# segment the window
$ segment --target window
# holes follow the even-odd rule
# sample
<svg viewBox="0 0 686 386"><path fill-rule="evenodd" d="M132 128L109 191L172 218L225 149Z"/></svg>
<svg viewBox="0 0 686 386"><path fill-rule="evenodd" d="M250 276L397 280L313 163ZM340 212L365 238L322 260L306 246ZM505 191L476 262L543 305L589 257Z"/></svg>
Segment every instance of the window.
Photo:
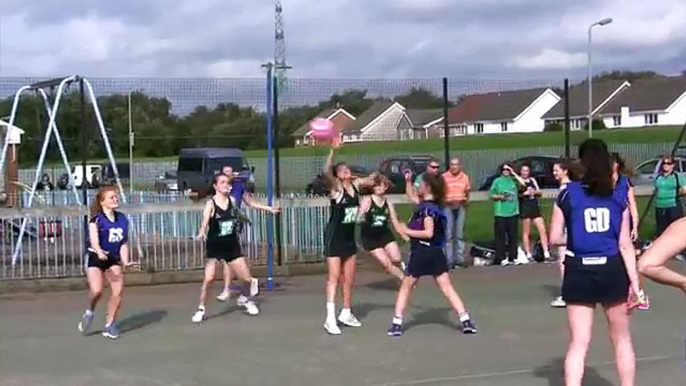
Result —
<svg viewBox="0 0 686 386"><path fill-rule="evenodd" d="M483 133L484 128L482 123L478 123L474 124L474 129L475 133L479 134Z"/></svg>
<svg viewBox="0 0 686 386"><path fill-rule="evenodd" d="M390 173L396 174L400 174L401 172L401 161L397 160L393 161L392 160L389 164L389 169Z"/></svg>
<svg viewBox="0 0 686 386"><path fill-rule="evenodd" d="M178 166L179 171L188 172L202 172L203 158L180 158L179 161L179 168Z"/></svg>
<svg viewBox="0 0 686 386"><path fill-rule="evenodd" d="M658 162L658 160L653 160L646 162L639 166L636 170L637 174L640 175L652 175L655 173Z"/></svg>
<svg viewBox="0 0 686 386"><path fill-rule="evenodd" d="M621 120L621 116L613 116L613 126L616 127L621 127L622 122Z"/></svg>
<svg viewBox="0 0 686 386"><path fill-rule="evenodd" d="M651 114L645 114L644 116L644 120L646 125L653 125L658 123L658 114L653 114L655 113Z"/></svg>
<svg viewBox="0 0 686 386"><path fill-rule="evenodd" d="M414 139L414 130L412 129L408 129L408 138L410 139Z"/></svg>
<svg viewBox="0 0 686 386"><path fill-rule="evenodd" d="M243 170L244 164L244 159L239 157L221 157L219 158L212 158L206 159L207 170L215 172L219 172L224 166L229 166L236 172Z"/></svg>
<svg viewBox="0 0 686 386"><path fill-rule="evenodd" d="M546 164L543 160L539 159L531 159L530 161L531 173L533 175L537 175L544 174L546 171Z"/></svg>
<svg viewBox="0 0 686 386"><path fill-rule="evenodd" d="M501 132L507 132L508 128L508 124L507 122L503 122L500 124L501 128Z"/></svg>

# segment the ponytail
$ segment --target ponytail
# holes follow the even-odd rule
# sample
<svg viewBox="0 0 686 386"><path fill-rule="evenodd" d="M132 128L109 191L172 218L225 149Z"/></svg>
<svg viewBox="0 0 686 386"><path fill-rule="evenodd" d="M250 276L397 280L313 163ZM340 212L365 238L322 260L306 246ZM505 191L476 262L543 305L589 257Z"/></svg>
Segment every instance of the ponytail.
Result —
<svg viewBox="0 0 686 386"><path fill-rule="evenodd" d="M581 180L584 185L587 192L592 195L605 196L612 194L614 189L613 170L613 163L612 158L604 141L597 139L587 139L579 146L579 156L581 164L584 169Z"/></svg>

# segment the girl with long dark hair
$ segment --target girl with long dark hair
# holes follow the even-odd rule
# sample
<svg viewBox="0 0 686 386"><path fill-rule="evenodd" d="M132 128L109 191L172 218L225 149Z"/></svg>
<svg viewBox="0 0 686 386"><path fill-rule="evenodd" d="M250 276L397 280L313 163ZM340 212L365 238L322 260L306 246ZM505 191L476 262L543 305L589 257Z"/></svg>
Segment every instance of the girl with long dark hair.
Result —
<svg viewBox="0 0 686 386"><path fill-rule="evenodd" d="M450 280L449 271L444 249L446 241L446 219L443 209L445 201L445 183L440 175L424 174L419 190L419 196L421 200L407 225L400 223L396 225L399 233L410 240L411 250L407 266L407 275L403 280L396 299L395 312L391 325L387 333L390 336L401 336L403 332L403 315L411 294L417 283L422 276L432 276L439 288L456 312L461 323L463 334L475 334L477 330L461 298L455 290ZM406 172L406 180L411 181L411 174Z"/></svg>
<svg viewBox="0 0 686 386"><path fill-rule="evenodd" d="M203 219L198 235L198 239L205 240L206 248L206 263L204 279L201 288L198 308L192 318L193 323L200 323L205 321L207 289L214 279L216 266L219 261L225 261L240 280L250 286L249 295L252 299L259 291L259 284L257 279L253 277L241 248L237 230L237 224L240 218L239 211L234 198L230 195L231 177L223 174L214 175L212 187L215 194L207 202L203 211ZM276 214L280 209L261 205L260 209Z"/></svg>
<svg viewBox="0 0 686 386"><path fill-rule="evenodd" d="M130 261L128 238L129 223L125 215L116 210L119 206L118 188L114 186L106 186L98 191L90 210L90 219L88 229L88 249L86 275L89 287L89 306L79 324L79 330L85 334L89 331L94 315L95 308L102 295L105 279L110 283L111 293L103 336L112 339L118 339L120 334L115 323L121 304L123 288L123 267L128 267L137 264Z"/></svg>
<svg viewBox="0 0 686 386"><path fill-rule="evenodd" d="M629 223L629 212L627 200L616 191L612 170L612 160L605 143L598 139L588 139L579 146L579 158L584 169L581 181L568 183L557 199L554 207L551 225L551 241L558 245L567 245L562 295L566 303L571 339L565 361L565 386L581 386L584 372L585 360L592 334L594 311L597 304L601 304L608 322L610 335L614 348L617 368L622 385L633 385L635 377L635 357L629 327L629 311L635 304L635 298L640 292L635 256ZM567 238L562 229L567 225Z"/></svg>

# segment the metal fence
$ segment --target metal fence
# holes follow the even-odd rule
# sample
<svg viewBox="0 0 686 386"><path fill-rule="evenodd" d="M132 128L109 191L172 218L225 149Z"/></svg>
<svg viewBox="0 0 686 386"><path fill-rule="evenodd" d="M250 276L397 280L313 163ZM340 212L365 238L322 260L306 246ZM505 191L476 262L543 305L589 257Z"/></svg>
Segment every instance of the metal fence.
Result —
<svg viewBox="0 0 686 386"><path fill-rule="evenodd" d="M83 248L85 244L84 208L71 206L37 208L20 212L8 210L0 211L0 230L2 245L0 252L0 280L83 276L84 272ZM137 205L123 208L132 223L131 246L132 258L142 263L143 269L153 272L195 269L203 267L205 254L204 243L195 239L200 225L203 204L180 200L174 203L164 203ZM323 233L328 216L329 204L326 198L303 198L282 199L279 204L282 208L282 248L280 257L278 249L274 247L274 260L283 264L322 262L323 258ZM267 265L268 228L267 214L247 209L252 225L245 228L241 240L246 255L253 265ZM492 206L486 193L479 192L472 195L465 228L465 238L469 241L492 236ZM16 265L12 266L12 254L17 242L17 236L21 221L25 216L28 220L28 231L21 246L21 254ZM546 191L542 204L544 217L549 216L555 191ZM399 216L408 217L410 205L398 206ZM397 204L409 203L404 196L391 196L391 201ZM643 196L650 194L650 188L637 188L637 194ZM652 228L652 216L647 216L647 228Z"/></svg>
<svg viewBox="0 0 686 386"><path fill-rule="evenodd" d="M475 184L480 182L489 175L495 172L500 163L526 156L537 155L560 156L564 154L564 146L550 146L546 147L535 147L504 149L474 150L452 151L452 156L460 157L465 170ZM311 156L283 156L280 161L280 169L283 192L304 192L307 185L322 170L326 157L321 149L313 151ZM670 151L675 144L666 143L649 143L609 144L612 151L620 152L630 167L638 165L640 162ZM176 171L177 161L142 161L134 163L133 172L137 189L153 190L156 179L168 171ZM337 156L337 160L345 161L352 165L359 165L373 171L378 168L382 160L394 156L432 155L442 160L442 151L416 152L399 152L389 148L382 154L343 155ZM267 183L267 158L250 157L249 162L255 169L255 180L258 188L263 190ZM35 169L21 169L20 180L25 183L31 183L35 175ZM52 181L63 173L62 169L56 167L46 170ZM572 146L572 154L576 154L576 149Z"/></svg>

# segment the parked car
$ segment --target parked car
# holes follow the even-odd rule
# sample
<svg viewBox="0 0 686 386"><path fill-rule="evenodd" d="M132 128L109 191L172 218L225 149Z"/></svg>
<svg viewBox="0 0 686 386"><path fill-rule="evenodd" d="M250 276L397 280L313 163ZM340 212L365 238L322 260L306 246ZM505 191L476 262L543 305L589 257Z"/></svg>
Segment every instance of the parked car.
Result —
<svg viewBox="0 0 686 386"><path fill-rule="evenodd" d="M155 191L159 193L170 192L174 192L179 190L178 187L177 171L167 171L160 175L155 182Z"/></svg>
<svg viewBox="0 0 686 386"><path fill-rule="evenodd" d="M324 173L319 173L306 187L306 192L308 195L319 196L326 196L329 192L326 186L326 182L325 180ZM366 177L371 173L365 168L361 166L355 165L349 165L350 170L352 175L356 177Z"/></svg>
<svg viewBox="0 0 686 386"><path fill-rule="evenodd" d="M641 162L635 169L635 176L632 178L632 182L636 185L652 185L654 178L662 169L662 157L658 156ZM686 171L686 156L677 154L675 156L675 171L680 172Z"/></svg>
<svg viewBox="0 0 686 386"><path fill-rule="evenodd" d="M386 193L393 194L400 194L405 193L405 183L404 170L411 170L414 176L418 175L426 171L427 166L433 157L428 155L419 155L417 156L398 156L385 159L380 165L379 172L387 177L392 184Z"/></svg>
<svg viewBox="0 0 686 386"><path fill-rule="evenodd" d="M194 191L201 191L208 188L215 174L220 173L224 166L231 166L237 178L245 180L248 192L254 192L255 188L254 173L254 168L249 165L248 161L244 156L242 150L234 148L187 148L180 151L177 172L177 177L179 189L183 191L189 190Z"/></svg>
<svg viewBox="0 0 686 386"><path fill-rule="evenodd" d="M514 166L517 171L524 165L529 165L531 169L531 176L535 178L538 184L541 189L555 189L559 187L559 184L553 174L553 168L554 164L560 161L561 157L547 156L528 156L517 159L513 161ZM492 174L485 178L479 186L479 191L485 191L489 190L494 180L501 175L500 165L497 170Z"/></svg>

